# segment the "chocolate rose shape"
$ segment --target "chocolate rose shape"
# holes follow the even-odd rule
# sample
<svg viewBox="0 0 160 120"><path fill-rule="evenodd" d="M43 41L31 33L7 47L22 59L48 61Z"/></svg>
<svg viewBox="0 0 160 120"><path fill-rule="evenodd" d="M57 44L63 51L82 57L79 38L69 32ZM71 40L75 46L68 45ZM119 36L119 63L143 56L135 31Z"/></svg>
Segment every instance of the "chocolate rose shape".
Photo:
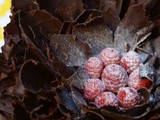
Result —
<svg viewBox="0 0 160 120"><path fill-rule="evenodd" d="M2 48L2 53L0 53L0 114L7 120L80 120L144 120L151 120L160 119L159 111L160 109L160 56L160 31L160 7L159 9L160 1L158 0L111 0L58 0L12 0L12 5L11 10L12 14L10 23L4 28L4 38L5 42ZM130 50L134 50L141 55L144 64L140 69L140 77L147 78L153 83L149 89L142 88L137 91L143 98L140 103L133 108L127 109L112 107L107 107L97 108L94 104L90 103L84 98L82 90L86 81L89 77L86 73L83 67L85 62L89 57L98 55L105 47L110 47L118 49L122 53Z"/></svg>

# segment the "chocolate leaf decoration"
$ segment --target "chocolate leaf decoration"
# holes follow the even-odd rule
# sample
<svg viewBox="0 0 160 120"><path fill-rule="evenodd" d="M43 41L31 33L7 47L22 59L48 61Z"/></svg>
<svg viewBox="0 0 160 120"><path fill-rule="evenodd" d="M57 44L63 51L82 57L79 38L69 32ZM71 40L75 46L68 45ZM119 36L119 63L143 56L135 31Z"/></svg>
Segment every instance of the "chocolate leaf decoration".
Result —
<svg viewBox="0 0 160 120"><path fill-rule="evenodd" d="M110 8L114 10L114 12L115 10L117 14L120 14L121 9L122 5L122 1L124 0L101 0L100 5L100 10L104 11L108 11Z"/></svg>
<svg viewBox="0 0 160 120"><path fill-rule="evenodd" d="M67 79L64 80L64 83L69 86L72 85L76 87L80 90L82 90L86 81L87 81L88 78L89 80L89 76L88 75L83 68L78 68L78 70L71 76Z"/></svg>
<svg viewBox="0 0 160 120"><path fill-rule="evenodd" d="M12 113L14 108L13 109L12 102L16 101L15 100L12 96L6 95L1 95L0 100L1 98L0 104L1 108L0 106L0 111L4 111L6 113L14 115L12 114L14 113Z"/></svg>
<svg viewBox="0 0 160 120"><path fill-rule="evenodd" d="M154 21L159 20L160 16L160 11L159 13L160 9L158 6L160 5L160 1L156 0L152 1L154 0L148 0L146 6L147 14L149 14L149 16L153 22Z"/></svg>
<svg viewBox="0 0 160 120"><path fill-rule="evenodd" d="M160 40L160 36L158 37L154 40L153 41L152 43L154 47L154 50L157 54L160 59L160 51L159 46Z"/></svg>
<svg viewBox="0 0 160 120"><path fill-rule="evenodd" d="M136 36L136 33L140 30L145 27L147 27L151 24L148 20L148 19L145 15L145 11L142 4L137 4L139 5L133 5L130 7L129 8L125 16L120 23L116 31L114 37L115 35L115 37L114 41L116 46L122 50L124 51L125 44L130 44L128 45L133 46L137 41L137 37L140 37L140 35ZM142 30L144 34L147 33L143 30ZM147 28L146 28L147 30L149 29Z"/></svg>
<svg viewBox="0 0 160 120"><path fill-rule="evenodd" d="M78 22L78 24L81 23L87 23L93 19L95 17L97 17L100 16L98 17L102 16L102 12L98 10L94 9L88 9L90 10L85 10L76 18L76 22Z"/></svg>
<svg viewBox="0 0 160 120"><path fill-rule="evenodd" d="M80 112L75 104L71 95L68 89L64 87L63 88L57 89L58 94L60 98L60 104L61 104L68 110L73 113L79 114L78 113Z"/></svg>
<svg viewBox="0 0 160 120"><path fill-rule="evenodd" d="M11 72L11 70L7 65L6 67L7 62L5 58L4 54L0 53L0 72L1 72L0 77L1 79L6 76L3 76L2 72L3 73L7 73Z"/></svg>
<svg viewBox="0 0 160 120"><path fill-rule="evenodd" d="M84 8L87 9L99 9L100 0L94 0L90 1L86 0L82 0L84 5Z"/></svg>
<svg viewBox="0 0 160 120"><path fill-rule="evenodd" d="M6 88L11 87L9 86L15 85L16 82L14 77L6 77L0 80L0 92Z"/></svg>
<svg viewBox="0 0 160 120"><path fill-rule="evenodd" d="M58 59L59 60L66 64L68 66L83 66L84 62L89 58L90 52L90 48L88 44L87 43L82 41L77 38L75 37L77 36L69 35L51 35L50 37L49 35L50 43L50 47L51 45L56 52L56 56Z"/></svg>
<svg viewBox="0 0 160 120"><path fill-rule="evenodd" d="M81 92L73 86L71 86L71 90L72 90L71 94L74 102L80 111L82 105L87 105L87 103L85 99L84 100L84 96L82 96Z"/></svg>
<svg viewBox="0 0 160 120"><path fill-rule="evenodd" d="M12 16L9 24L8 23L6 27L4 27L4 37L8 36L7 35L11 35L13 36L11 37L15 36L19 36L20 34L20 30L18 24L19 26L18 21L18 14L14 14L14 16ZM9 36L10 38L11 36ZM7 41L6 40L6 42L7 42Z"/></svg>
<svg viewBox="0 0 160 120"><path fill-rule="evenodd" d="M57 79L57 78L56 74L54 74L51 72L50 71L44 64L37 62L33 60L30 60L26 61L22 67L20 72L20 76L22 83L26 89L34 93L36 93L40 91L41 90L46 90L51 89L52 85L52 82Z"/></svg>
<svg viewBox="0 0 160 120"><path fill-rule="evenodd" d="M20 31L18 21L18 14L14 14L16 15L11 19L11 23L9 24L5 27L5 33L4 40L6 41L4 45L3 47L2 45L2 50L4 54L5 58L7 61L8 67L16 68L14 67L17 66L22 63L23 59L24 51L24 42L21 40L20 35ZM13 30L12 31L12 26L15 29Z"/></svg>
<svg viewBox="0 0 160 120"><path fill-rule="evenodd" d="M60 32L61 27L62 23L56 18L51 15L51 14L44 10L36 10L32 11L28 13L20 12L19 15L20 23L26 33L30 38L31 40L35 39L35 41L34 41L37 45L41 46L40 42L41 43L46 42L44 36L40 33L47 34L56 34ZM31 35L34 34L36 35Z"/></svg>
<svg viewBox="0 0 160 120"><path fill-rule="evenodd" d="M83 116L79 119L77 120L108 120L110 119L106 119L101 115L95 112L86 112L85 116Z"/></svg>
<svg viewBox="0 0 160 120"><path fill-rule="evenodd" d="M120 18L119 17L115 11L114 9L110 8L105 12L103 12L104 21L109 28L114 31L115 31L118 26L119 22L120 22Z"/></svg>
<svg viewBox="0 0 160 120"><path fill-rule="evenodd" d="M44 0L37 0L38 4L40 5L40 9L44 9L48 11L50 13L58 18L62 21L70 21L75 19L83 10L83 4L81 0L73 0L75 1L69 0L54 0L52 1L48 0L42 1Z"/></svg>
<svg viewBox="0 0 160 120"><path fill-rule="evenodd" d="M93 20L86 24L82 24L75 26L74 31L73 29L73 34L77 36L80 39L84 41L88 42L91 47L91 51L92 55L96 55L97 54L103 49L107 47L113 47L113 40L112 31L108 28L107 27L103 22L102 18L101 18L97 17L99 18L94 18Z"/></svg>
<svg viewBox="0 0 160 120"><path fill-rule="evenodd" d="M73 29L73 25L76 23L67 21L65 22L64 22L60 31L60 34L71 34Z"/></svg>
<svg viewBox="0 0 160 120"><path fill-rule="evenodd" d="M14 119L17 120L23 120L21 119L26 120L30 120L31 119L29 115L26 111L22 106L18 104L14 104Z"/></svg>
<svg viewBox="0 0 160 120"><path fill-rule="evenodd" d="M36 2L36 0L24 0L26 1L20 0L12 0L12 8L11 8L13 13L17 12L17 11L21 10L26 12L39 9L39 6Z"/></svg>

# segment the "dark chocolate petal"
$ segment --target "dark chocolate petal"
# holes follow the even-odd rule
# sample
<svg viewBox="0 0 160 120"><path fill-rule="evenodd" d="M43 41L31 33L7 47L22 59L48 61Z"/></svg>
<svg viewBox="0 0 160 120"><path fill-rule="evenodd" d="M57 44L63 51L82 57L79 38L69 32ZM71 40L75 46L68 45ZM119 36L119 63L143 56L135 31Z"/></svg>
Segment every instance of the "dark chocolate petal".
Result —
<svg viewBox="0 0 160 120"><path fill-rule="evenodd" d="M75 19L83 10L83 4L81 0L73 0L75 1L69 0L54 0L52 1L48 0L42 1L44 0L37 0L39 5L40 5L40 9L44 9L48 11L50 13L58 18L62 21L70 21Z"/></svg>
<svg viewBox="0 0 160 120"><path fill-rule="evenodd" d="M114 10L114 12L115 10L117 14L120 14L121 9L123 0L101 0L100 5L100 10L105 12L109 10L110 8Z"/></svg>
<svg viewBox="0 0 160 120"><path fill-rule="evenodd" d="M127 13L123 19L122 21L122 23L123 21L125 26L123 27L132 27L132 26L134 27L130 30L140 30L140 29L149 25L150 25L150 23L148 19L145 15L145 10L142 4L137 4L139 5L134 5L130 6L130 7L127 12ZM136 18L138 19L135 19Z"/></svg>
<svg viewBox="0 0 160 120"><path fill-rule="evenodd" d="M133 47L134 44L139 40L139 37L141 37L141 31L144 33L142 34L148 33L147 29L148 30L151 28L149 27L151 24L148 20L148 19L145 15L145 9L144 9L142 4L137 4L139 5L135 4L137 5L133 5L128 9L127 13L120 23L115 33L115 40L114 40L117 47L123 50L125 44L128 44ZM140 33L138 33L139 31ZM138 40L137 39L138 36Z"/></svg>
<svg viewBox="0 0 160 120"><path fill-rule="evenodd" d="M33 11L32 11L28 13L20 12L19 19L20 19L20 23L27 35L30 36L31 32L30 34L31 30L30 32L30 27L32 28L32 32L35 33L35 38L33 39L39 39L36 37L41 36L37 34L41 34L39 32L43 33L44 34L56 34L60 32L61 27L62 23L56 18L46 11L44 10L35 10Z"/></svg>
<svg viewBox="0 0 160 120"><path fill-rule="evenodd" d="M84 98L84 97L79 90L72 86L71 89L71 95L74 102L80 111L82 105L87 105L87 103L85 99Z"/></svg>
<svg viewBox="0 0 160 120"><path fill-rule="evenodd" d="M67 79L68 78L73 75L76 70L76 68L74 67L67 66L62 62L56 58L53 54L54 53L49 53L51 54L50 61L51 65L52 63L53 70L54 68L56 72L57 70L57 74L63 78L63 77Z"/></svg>
<svg viewBox="0 0 160 120"><path fill-rule="evenodd" d="M50 114L54 114L53 113L56 109L56 104L54 102L46 100L41 99L37 102L37 106L39 107L35 107L31 112L32 120L34 117L34 120L37 116L37 119L44 119L50 116L52 115Z"/></svg>
<svg viewBox="0 0 160 120"><path fill-rule="evenodd" d="M75 104L71 95L68 89L64 87L63 88L57 89L57 92L60 98L60 104L61 104L68 110L72 113L77 113L78 114L80 112Z"/></svg>
<svg viewBox="0 0 160 120"><path fill-rule="evenodd" d="M28 48L26 48L24 58L26 60L32 59L37 61L41 61L40 57L42 57L38 54L37 54L36 50L34 48L30 47Z"/></svg>
<svg viewBox="0 0 160 120"><path fill-rule="evenodd" d="M20 76L23 86L28 90L34 93L36 93L42 90L46 90L51 89L52 85L52 82L57 79L57 78L56 74L52 74L54 73L52 72L43 64L33 60L29 60L25 62L22 67L20 72Z"/></svg>
<svg viewBox="0 0 160 120"><path fill-rule="evenodd" d="M4 112L9 114L13 114L14 107L13 109L12 103L15 101L14 97L7 95L1 95L0 100L1 98L0 103L0 107L1 105L0 110L0 111L4 111Z"/></svg>
<svg viewBox="0 0 160 120"><path fill-rule="evenodd" d="M82 24L75 26L74 31L73 29L73 34L75 35L82 40L88 42L91 47L91 51L92 55L96 55L97 54L103 49L107 47L111 47L115 46L113 44L113 34L111 30L103 23L102 17L98 17L93 19L91 20L93 21L91 21L86 24Z"/></svg>
<svg viewBox="0 0 160 120"><path fill-rule="evenodd" d="M73 27L75 23L73 22L65 21L67 22L64 22L60 31L60 34L72 34Z"/></svg>
<svg viewBox="0 0 160 120"><path fill-rule="evenodd" d="M159 47L160 43L160 36L158 37L157 38L153 40L152 45L153 43L154 50L157 54L160 59L160 51Z"/></svg>
<svg viewBox="0 0 160 120"><path fill-rule="evenodd" d="M64 83L69 86L73 85L74 86L78 88L80 90L82 90L86 81L90 78L89 77L88 75L83 68L78 68L78 70L71 76L67 79L64 80Z"/></svg>
<svg viewBox="0 0 160 120"><path fill-rule="evenodd" d="M19 120L23 120L21 119L26 120L30 120L31 119L29 115L25 109L20 105L18 104L14 104L14 118L12 119Z"/></svg>
<svg viewBox="0 0 160 120"><path fill-rule="evenodd" d="M92 107L87 106L83 105L82 106L82 115L80 120L82 119L83 120L87 119L90 120L94 119L97 120L109 120L109 118L104 118L106 117L102 115L99 110Z"/></svg>
<svg viewBox="0 0 160 120"><path fill-rule="evenodd" d="M130 4L130 0L123 0L122 3L122 5L120 15L121 20L125 15L128 9Z"/></svg>
<svg viewBox="0 0 160 120"><path fill-rule="evenodd" d="M11 69L7 66L7 62L5 58L4 54L0 53L0 73L1 71L0 77L1 79L7 76L3 76L2 73L6 74L7 73L11 72Z"/></svg>
<svg viewBox="0 0 160 120"><path fill-rule="evenodd" d="M21 56L21 58L24 54L24 43L21 39L20 34L21 33L19 27L18 18L18 14L16 14L11 18L11 22L4 28L4 39L5 43L3 47L2 45L2 50L6 60L9 62L12 60L10 59L13 59L13 56L16 60L15 55L17 58L17 56ZM17 60L19 61L18 59L20 58L18 57Z"/></svg>
<svg viewBox="0 0 160 120"><path fill-rule="evenodd" d="M88 9L90 10L85 10L78 16L76 20L78 23L78 24L83 23L87 23L93 19L94 18L100 16L98 17L102 16L102 12L98 10L94 9Z"/></svg>
<svg viewBox="0 0 160 120"><path fill-rule="evenodd" d="M4 27L4 37L8 35L11 35L9 36L10 38L12 34L12 38L14 36L19 36L20 34L19 26L17 25L19 25L18 20L18 14L14 14L11 18L10 23L6 25L8 26Z"/></svg>
<svg viewBox="0 0 160 120"><path fill-rule="evenodd" d="M116 10L114 10L111 8L109 8L108 11L104 12L103 13L104 20L107 25L111 30L115 31L118 26L118 25L120 21L120 19L118 15L115 11Z"/></svg>
<svg viewBox="0 0 160 120"><path fill-rule="evenodd" d="M53 35L49 36L50 38L50 45L56 52L56 56L58 59L59 60L66 64L68 66L83 66L84 62L89 58L90 52L90 48L88 44L87 43L82 41L77 38L75 37L77 36L69 35Z"/></svg>
<svg viewBox="0 0 160 120"><path fill-rule="evenodd" d="M147 15L149 15L149 16L152 21L156 21L160 19L160 11L159 13L160 9L159 7L160 5L160 1L156 0L148 0L145 5L146 5Z"/></svg>
<svg viewBox="0 0 160 120"><path fill-rule="evenodd" d="M17 11L21 10L26 12L39 9L39 6L36 2L36 0L24 0L26 1L20 0L12 0L12 7L11 8L13 13L17 12Z"/></svg>
<svg viewBox="0 0 160 120"><path fill-rule="evenodd" d="M87 113L83 116L82 114L81 118L77 119L78 120L109 120L111 119L107 119L105 118L101 115L95 112L85 112Z"/></svg>
<svg viewBox="0 0 160 120"><path fill-rule="evenodd" d="M7 77L0 80L0 92L5 89L11 86L15 85L16 81L14 77Z"/></svg>

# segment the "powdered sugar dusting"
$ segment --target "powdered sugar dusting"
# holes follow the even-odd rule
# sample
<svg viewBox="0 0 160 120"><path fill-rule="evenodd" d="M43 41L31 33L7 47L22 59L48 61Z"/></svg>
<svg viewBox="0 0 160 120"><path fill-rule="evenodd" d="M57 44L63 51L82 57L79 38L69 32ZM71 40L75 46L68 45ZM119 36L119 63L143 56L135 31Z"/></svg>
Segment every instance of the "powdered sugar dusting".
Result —
<svg viewBox="0 0 160 120"><path fill-rule="evenodd" d="M120 88L117 96L118 98L119 103L122 107L127 108L131 108L135 106L137 103L138 105L138 101L140 97L135 89L130 87L122 87L124 88Z"/></svg>
<svg viewBox="0 0 160 120"><path fill-rule="evenodd" d="M124 54L124 55L121 60L121 62L120 62L122 66L126 69L128 73L130 73L139 67L140 63L141 63L141 59L138 53L137 53L133 51L129 51L128 53Z"/></svg>
<svg viewBox="0 0 160 120"><path fill-rule="evenodd" d="M103 82L101 80L97 79L88 79L84 87L84 93L85 99L86 97L89 101L93 101L97 95L104 91L105 90L105 86Z"/></svg>
<svg viewBox="0 0 160 120"><path fill-rule="evenodd" d="M105 83L106 85L106 89L110 91L115 92L115 93L118 92L119 88L122 87L126 86L128 80L128 76L127 73L124 68L119 65L115 64L111 64L107 66L106 66L103 71L102 75L102 79Z"/></svg>
<svg viewBox="0 0 160 120"><path fill-rule="evenodd" d="M144 87L145 88L149 88L151 86L152 82L150 80L146 79L144 79L142 80L139 75L139 68L135 70L130 74L128 82L128 86L132 87L138 90L139 89Z"/></svg>
<svg viewBox="0 0 160 120"><path fill-rule="evenodd" d="M111 92L104 92L100 94L95 98L95 102L93 103L95 103L97 107L110 106L118 106L118 100L116 96L116 95Z"/></svg>
<svg viewBox="0 0 160 120"><path fill-rule="evenodd" d="M99 58L95 57L91 57L91 58L87 60L84 67L85 67L85 69L91 78L96 78L100 77L101 74L103 69L103 63Z"/></svg>
<svg viewBox="0 0 160 120"><path fill-rule="evenodd" d="M115 64L119 64L120 62L120 55L118 51L112 48L105 48L105 49L101 51L100 56L100 57L102 60L104 64L104 65Z"/></svg>

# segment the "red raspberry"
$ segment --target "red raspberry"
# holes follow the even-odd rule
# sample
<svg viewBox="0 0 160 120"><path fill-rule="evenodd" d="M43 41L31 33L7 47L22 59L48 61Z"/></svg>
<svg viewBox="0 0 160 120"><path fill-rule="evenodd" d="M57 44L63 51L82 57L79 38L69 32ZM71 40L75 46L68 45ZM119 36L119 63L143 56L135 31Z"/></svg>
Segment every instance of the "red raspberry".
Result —
<svg viewBox="0 0 160 120"><path fill-rule="evenodd" d="M124 88L120 88L118 93L117 96L119 105L124 108L133 108L136 104L137 106L139 99L140 101L140 96L134 88L128 87L122 87Z"/></svg>
<svg viewBox="0 0 160 120"><path fill-rule="evenodd" d="M128 83L129 86L135 88L137 90L144 87L145 88L149 88L151 86L152 82L150 80L146 79L141 79L139 75L139 68L135 70L130 74L129 78Z"/></svg>
<svg viewBox="0 0 160 120"><path fill-rule="evenodd" d="M99 79L88 79L88 80L85 85L84 88L84 90L83 90L85 98L86 98L90 101L94 101L95 97L99 94L105 90L105 84Z"/></svg>
<svg viewBox="0 0 160 120"><path fill-rule="evenodd" d="M116 106L117 108L118 104L118 100L116 96L116 95L111 92L104 92L100 94L96 97L94 102L96 106L100 108L100 107L107 106Z"/></svg>
<svg viewBox="0 0 160 120"><path fill-rule="evenodd" d="M99 58L95 57L91 57L91 58L87 60L84 66L84 67L88 74L91 78L99 78L102 72L103 68L103 63Z"/></svg>
<svg viewBox="0 0 160 120"><path fill-rule="evenodd" d="M124 68L119 65L115 64L111 64L107 66L106 66L103 71L102 75L102 79L104 82L106 86L106 89L112 92L117 93L120 87L122 87L126 86L128 81L128 77L127 73Z"/></svg>
<svg viewBox="0 0 160 120"><path fill-rule="evenodd" d="M123 67L128 71L126 72L130 73L139 67L139 66L141 62L140 55L137 53L133 51L129 51L129 52L125 54L122 58L120 63L122 67Z"/></svg>
<svg viewBox="0 0 160 120"><path fill-rule="evenodd" d="M118 51L112 48L105 48L105 49L101 51L100 56L100 57L102 60L105 66L109 65L110 64L119 64L120 62L120 55Z"/></svg>

